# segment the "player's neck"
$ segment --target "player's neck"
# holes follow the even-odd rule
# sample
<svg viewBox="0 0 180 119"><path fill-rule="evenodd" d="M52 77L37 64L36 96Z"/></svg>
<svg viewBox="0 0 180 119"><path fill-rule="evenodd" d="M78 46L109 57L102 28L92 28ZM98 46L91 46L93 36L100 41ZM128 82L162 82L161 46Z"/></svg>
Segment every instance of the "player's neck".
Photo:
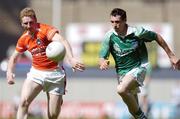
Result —
<svg viewBox="0 0 180 119"><path fill-rule="evenodd" d="M117 32L119 36L126 36L127 32L127 29L128 27L126 23L125 26Z"/></svg>
<svg viewBox="0 0 180 119"><path fill-rule="evenodd" d="M27 31L27 34L33 38L34 38L35 32L33 31Z"/></svg>

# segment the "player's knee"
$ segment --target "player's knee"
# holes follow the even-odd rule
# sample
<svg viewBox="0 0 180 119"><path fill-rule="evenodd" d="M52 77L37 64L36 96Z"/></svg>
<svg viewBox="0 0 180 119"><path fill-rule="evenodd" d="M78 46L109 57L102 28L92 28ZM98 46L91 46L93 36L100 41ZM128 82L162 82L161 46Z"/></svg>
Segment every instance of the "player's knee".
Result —
<svg viewBox="0 0 180 119"><path fill-rule="evenodd" d="M126 94L127 90L126 92L126 88L122 87L124 86L118 85L117 88L117 92L120 96L124 96L122 95Z"/></svg>
<svg viewBox="0 0 180 119"><path fill-rule="evenodd" d="M30 102L26 100L22 101L21 100L20 105L21 107L28 108L30 104Z"/></svg>
<svg viewBox="0 0 180 119"><path fill-rule="evenodd" d="M60 113L61 109L61 108L58 110L56 110L52 111L52 110L48 112L48 119L57 119Z"/></svg>

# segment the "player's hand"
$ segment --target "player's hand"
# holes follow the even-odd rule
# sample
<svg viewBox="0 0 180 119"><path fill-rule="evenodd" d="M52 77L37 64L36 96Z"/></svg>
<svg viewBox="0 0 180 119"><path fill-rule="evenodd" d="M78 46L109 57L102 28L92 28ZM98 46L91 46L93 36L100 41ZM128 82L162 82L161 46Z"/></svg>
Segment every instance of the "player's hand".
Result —
<svg viewBox="0 0 180 119"><path fill-rule="evenodd" d="M99 64L99 68L102 70L107 70L109 67L110 61L106 59L100 59Z"/></svg>
<svg viewBox="0 0 180 119"><path fill-rule="evenodd" d="M6 74L7 82L10 86L11 85L15 84L14 80L15 74L10 72L7 72Z"/></svg>
<svg viewBox="0 0 180 119"><path fill-rule="evenodd" d="M77 71L75 70L81 71L81 72L85 70L85 66L81 61L76 59L77 58L72 58L71 60L70 58L70 63L72 67L73 72Z"/></svg>
<svg viewBox="0 0 180 119"><path fill-rule="evenodd" d="M176 63L175 68L179 70L180 70L180 58Z"/></svg>
<svg viewBox="0 0 180 119"><path fill-rule="evenodd" d="M171 56L173 57L170 57L170 59L173 69L178 69L179 71L180 67L179 69L180 66L178 66L178 60L175 56Z"/></svg>

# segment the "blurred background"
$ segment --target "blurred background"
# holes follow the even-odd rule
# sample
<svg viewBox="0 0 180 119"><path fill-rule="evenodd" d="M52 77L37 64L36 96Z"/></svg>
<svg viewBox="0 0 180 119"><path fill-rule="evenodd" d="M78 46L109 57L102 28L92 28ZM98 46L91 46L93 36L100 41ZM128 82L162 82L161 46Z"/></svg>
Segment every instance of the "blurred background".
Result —
<svg viewBox="0 0 180 119"><path fill-rule="evenodd" d="M111 57L111 68L107 71L100 71L98 68L98 55L100 44L105 34L110 28L110 12L113 8L118 7L127 11L127 18L128 24L133 25L142 26L150 30L156 31L162 35L179 59L180 43L180 22L180 16L178 11L180 11L180 0L22 0L0 0L0 49L1 47L0 56L0 118L4 119L15 118L17 106L19 102L19 98L21 90L22 84L31 65L31 61L26 53L22 57L16 66L16 84L11 86L6 83L5 73L8 59L15 47L17 40L23 31L20 24L19 15L20 10L28 6L32 7L36 12L39 23L40 22L52 25L58 28L63 36L69 41L72 46L74 54L82 60L86 65L86 69L83 73L73 72L69 67L68 63L64 62L68 80L67 85L67 92L64 98L61 114L59 118L64 119L82 119L86 118L93 119L129 119L131 118L127 110L127 107L123 104L121 99L116 92L117 81L116 80L116 74L114 68L114 63ZM166 54L155 42L147 44L149 55L149 59L152 66L152 70L150 74L150 79L148 91L148 104L150 105L149 114L151 119L180 119L180 72L173 70ZM37 118L46 118L46 97L45 93L41 93L34 101L30 108L30 114Z"/></svg>

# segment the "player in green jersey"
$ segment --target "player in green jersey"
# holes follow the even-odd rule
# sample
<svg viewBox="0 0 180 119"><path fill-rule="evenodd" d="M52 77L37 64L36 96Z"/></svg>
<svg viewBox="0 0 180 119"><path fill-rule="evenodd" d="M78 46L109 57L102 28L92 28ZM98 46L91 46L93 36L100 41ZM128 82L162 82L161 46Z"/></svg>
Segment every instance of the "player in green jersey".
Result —
<svg viewBox="0 0 180 119"><path fill-rule="evenodd" d="M110 21L113 28L107 32L103 41L102 42L102 46L100 50L100 53L99 66L101 70L106 70L109 66L109 62L108 58L111 53L113 57L115 62L115 66L118 77L118 82L117 91L119 95L120 95L127 106L129 111L135 119L147 119L147 118L144 113L140 108L138 101L138 98L137 93L140 92L139 87L143 85L143 82L145 77L148 64L148 57L147 50L145 45L145 41L146 42L156 41L164 50L167 54L174 68L177 68L176 63L178 59L176 57L162 37L158 34L152 31L147 30L142 27L135 27L129 26L126 22L127 20L126 13L127 12L122 9L118 8L115 8L111 11L110 16Z"/></svg>

